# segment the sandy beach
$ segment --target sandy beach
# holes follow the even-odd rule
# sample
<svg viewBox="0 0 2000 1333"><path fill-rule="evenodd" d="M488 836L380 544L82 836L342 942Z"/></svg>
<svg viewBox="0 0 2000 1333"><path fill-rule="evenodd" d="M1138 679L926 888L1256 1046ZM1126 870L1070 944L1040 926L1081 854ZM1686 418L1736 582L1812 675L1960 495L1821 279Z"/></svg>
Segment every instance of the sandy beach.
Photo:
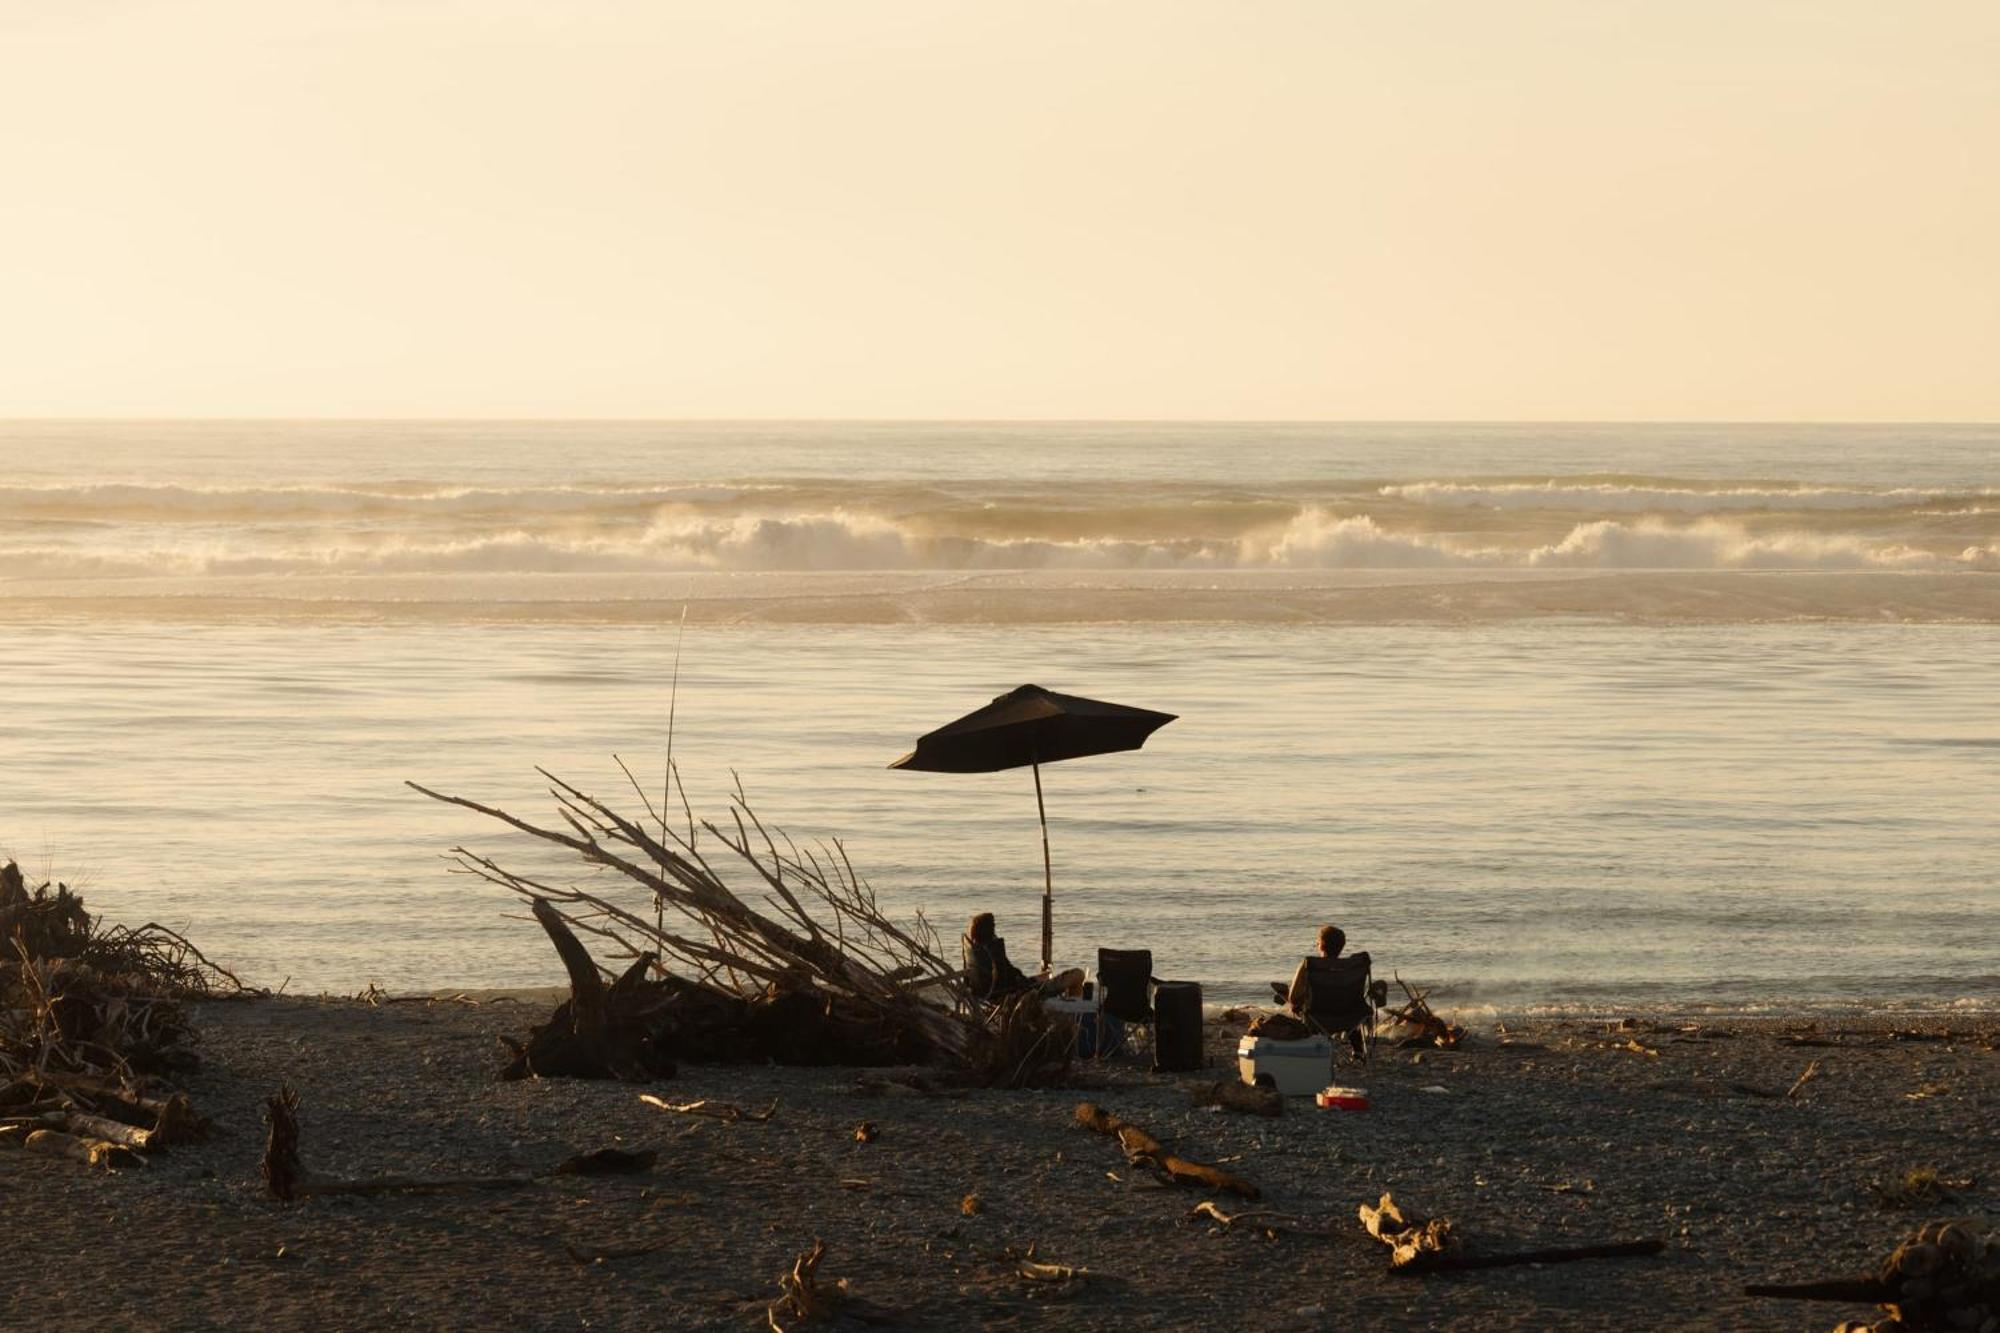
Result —
<svg viewBox="0 0 2000 1333"><path fill-rule="evenodd" d="M1161 1077L1126 1059L1079 1067L1075 1088L920 1095L883 1081L896 1071L692 1066L653 1086L567 1080L497 1083L498 1038L545 1016L547 996L484 996L472 1001L238 1000L200 1005L203 1065L186 1084L217 1132L115 1175L20 1152L0 1153L0 1193L17 1219L10 1283L0 1325L176 1329L227 1327L763 1328L779 1274L817 1237L828 1246L823 1269L910 1328L1712 1327L1822 1329L1867 1310L1745 1298L1743 1284L1863 1273L1919 1223L1941 1215L1991 1216L2000 1140L1992 1017L1921 1024L1758 1022L1556 1023L1474 1035L1457 1051L1378 1048L1366 1069L1342 1068L1374 1101L1368 1113L1325 1112L1297 1097L1274 1119L1194 1107L1188 1087L1225 1076L1241 1021L1211 1021L1208 1072ZM274 1201L260 1181L264 1102L283 1082L300 1092L304 1161L329 1176L537 1174L574 1153L611 1146L660 1152L650 1173L610 1178L553 1177L514 1189ZM1469 1242L1494 1251L1657 1237L1659 1256L1393 1278L1354 1212L1387 1190L1406 1206L1452 1217ZM1329 1221L1332 1236L1269 1235L1189 1216L1206 1193L1161 1185L1129 1169L1112 1142L1075 1126L1073 1108L1086 1098L1262 1188L1259 1208ZM1922 1167L1974 1183L1950 1202L1899 1210L1874 1190ZM668 1114L640 1101L640 1093L778 1108L766 1124ZM1072 1283L1035 1284L1016 1271L1032 1244L1036 1258L1090 1270ZM1820 1070L1790 1098L1752 1095L1734 1084L1782 1093L1816 1060Z"/></svg>

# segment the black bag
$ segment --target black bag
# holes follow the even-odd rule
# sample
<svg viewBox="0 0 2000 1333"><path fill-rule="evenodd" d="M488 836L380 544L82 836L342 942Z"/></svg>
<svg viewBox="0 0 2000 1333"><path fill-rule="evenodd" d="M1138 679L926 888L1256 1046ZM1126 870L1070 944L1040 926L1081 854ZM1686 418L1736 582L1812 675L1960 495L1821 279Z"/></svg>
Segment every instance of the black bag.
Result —
<svg viewBox="0 0 2000 1333"><path fill-rule="evenodd" d="M1201 1069L1205 1062L1203 1034L1202 989L1198 983L1162 981L1154 988L1153 1001L1155 1028L1155 1069L1164 1072L1184 1072Z"/></svg>

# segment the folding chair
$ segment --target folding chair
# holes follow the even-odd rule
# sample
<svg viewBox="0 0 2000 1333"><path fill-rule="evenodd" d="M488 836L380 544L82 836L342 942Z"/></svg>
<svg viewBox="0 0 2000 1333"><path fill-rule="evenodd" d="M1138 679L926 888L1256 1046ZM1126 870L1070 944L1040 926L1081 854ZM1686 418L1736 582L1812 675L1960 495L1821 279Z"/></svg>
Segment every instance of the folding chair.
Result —
<svg viewBox="0 0 2000 1333"><path fill-rule="evenodd" d="M1151 999L1152 975L1152 956L1150 950L1128 950L1099 948L1097 958L1097 983L1100 989L1100 1005L1103 1012L1128 1027L1145 1027L1149 1046L1153 1041L1154 1012Z"/></svg>

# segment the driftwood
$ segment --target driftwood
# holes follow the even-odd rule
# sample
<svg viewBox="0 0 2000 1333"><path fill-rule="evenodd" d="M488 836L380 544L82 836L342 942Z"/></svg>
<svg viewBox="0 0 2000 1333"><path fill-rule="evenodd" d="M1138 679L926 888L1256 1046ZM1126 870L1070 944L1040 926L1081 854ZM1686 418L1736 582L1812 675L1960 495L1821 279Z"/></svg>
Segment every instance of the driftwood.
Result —
<svg viewBox="0 0 2000 1333"><path fill-rule="evenodd" d="M846 1278L825 1282L818 1277L818 1268L825 1255L825 1243L816 1237L811 1248L798 1254L790 1270L778 1278L779 1296L767 1308L767 1323L773 1333L784 1333L787 1328L800 1324L838 1318L870 1323L892 1323L894 1313L857 1297Z"/></svg>
<svg viewBox="0 0 2000 1333"><path fill-rule="evenodd" d="M1227 1214L1212 1201L1203 1200L1190 1212L1190 1218L1207 1217L1226 1231L1238 1226L1272 1235L1282 1232L1317 1237L1332 1237L1341 1233L1332 1221L1310 1219L1291 1214L1268 1211L1249 1211Z"/></svg>
<svg viewBox="0 0 2000 1333"><path fill-rule="evenodd" d="M1227 1192L1252 1201L1261 1196L1255 1185L1220 1168L1172 1154L1150 1134L1089 1102L1082 1102L1075 1107L1075 1120L1085 1128L1117 1138L1128 1162L1155 1171L1174 1184L1197 1185Z"/></svg>
<svg viewBox="0 0 2000 1333"><path fill-rule="evenodd" d="M1375 1206L1361 1204L1358 1214L1367 1233L1391 1249L1391 1272L1408 1273L1472 1270L1606 1258L1635 1257L1657 1254L1666 1248L1663 1240L1651 1239L1495 1253L1466 1253L1450 1219L1406 1214L1386 1192Z"/></svg>
<svg viewBox="0 0 2000 1333"><path fill-rule="evenodd" d="M572 996L527 1042L515 1044L507 1073L632 1078L661 1077L677 1060L869 1065L952 1064L988 1085L1022 1086L1062 1076L1073 1048L1072 1030L1034 1005L1007 1010L990 1026L968 992L963 968L944 957L937 935L922 917L901 925L885 913L839 843L803 848L761 822L738 787L726 823L697 822L681 791L681 822L632 783L645 812L635 819L543 770L561 825L540 825L479 802L408 784L424 796L479 813L614 873L583 889L524 876L462 846L452 850L458 868L524 897L564 963ZM581 936L627 960L616 978L589 955ZM669 791L679 790L677 771L668 766Z"/></svg>
<svg viewBox="0 0 2000 1333"><path fill-rule="evenodd" d="M1984 1327L2000 1316L2000 1231L1983 1229L1969 1221L1929 1223L1899 1245L1874 1275L1789 1284L1753 1284L1744 1289L1747 1295L1773 1298L1877 1304L1887 1316L1874 1326L1903 1333ZM1848 1333L1867 1333L1871 1324L1850 1321L1839 1326Z"/></svg>
<svg viewBox="0 0 2000 1333"><path fill-rule="evenodd" d="M129 1147L118 1143L89 1139L52 1129L39 1129L27 1134L23 1146L28 1151L69 1158L88 1165L117 1168L143 1165L143 1159Z"/></svg>
<svg viewBox="0 0 2000 1333"><path fill-rule="evenodd" d="M759 1111L746 1111L734 1104L703 1099L685 1103L673 1103L650 1094L639 1094L641 1102L671 1113L717 1119L729 1124L744 1121L755 1123L766 1123L772 1119L778 1104L775 1099Z"/></svg>
<svg viewBox="0 0 2000 1333"><path fill-rule="evenodd" d="M1387 1013L1388 1018L1413 1031L1400 1044L1407 1045L1424 1045L1450 1049L1460 1045L1465 1035L1464 1028L1441 1019L1428 1005L1429 990L1415 990L1397 974L1393 978L1407 999L1404 1005Z"/></svg>
<svg viewBox="0 0 2000 1333"><path fill-rule="evenodd" d="M98 1164L128 1162L132 1150L150 1151L203 1137L208 1127L185 1096L158 1088L160 1076L195 1065L186 1001L247 993L233 975L209 962L181 936L155 924L133 929L102 923L66 885L27 887L17 864L0 864L0 1116L54 1115L43 1128L63 1137L38 1140L35 1149Z"/></svg>

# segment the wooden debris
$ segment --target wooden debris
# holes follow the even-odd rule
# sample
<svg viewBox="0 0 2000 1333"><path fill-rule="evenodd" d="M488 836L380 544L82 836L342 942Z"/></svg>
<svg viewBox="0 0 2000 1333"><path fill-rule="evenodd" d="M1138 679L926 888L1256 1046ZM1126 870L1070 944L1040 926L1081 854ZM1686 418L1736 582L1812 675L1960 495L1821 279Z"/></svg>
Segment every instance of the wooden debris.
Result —
<svg viewBox="0 0 2000 1333"><path fill-rule="evenodd" d="M194 1066L187 1001L248 993L231 973L212 964L180 935L153 924L133 929L101 923L66 885L27 887L17 864L0 863L0 1114L55 1116L40 1127L65 1137L39 1141L38 1150L98 1164L126 1161L132 1150L150 1151L203 1136L207 1127L184 1095L156 1088L161 1076ZM67 1140L119 1147L121 1153L71 1145Z"/></svg>
<svg viewBox="0 0 2000 1333"><path fill-rule="evenodd" d="M1968 1221L1929 1223L1898 1246L1874 1276L1792 1284L1756 1284L1745 1287L1746 1295L1775 1298L1877 1304L1886 1316L1873 1324L1857 1321L1840 1324L1845 1333L1867 1333L1872 1328L1908 1333L1983 1328L2000 1319L2000 1231L1984 1229Z"/></svg>
<svg viewBox="0 0 2000 1333"><path fill-rule="evenodd" d="M28 1151L69 1158L94 1167L101 1166L116 1169L143 1165L143 1159L129 1147L118 1143L83 1138L52 1129L39 1129L27 1134L23 1146Z"/></svg>
<svg viewBox="0 0 2000 1333"><path fill-rule="evenodd" d="M1441 1019L1430 1007L1427 1001L1430 990L1416 991L1397 974L1393 978L1406 997L1405 1005L1386 1013L1389 1019L1411 1030L1411 1035L1405 1038L1401 1045L1425 1045L1447 1049L1459 1047L1465 1035L1464 1028Z"/></svg>
<svg viewBox="0 0 2000 1333"><path fill-rule="evenodd" d="M1813 1059L1787 1091L1784 1095L1787 1099L1796 1099L1799 1093L1819 1072L1823 1062L1819 1059Z"/></svg>
<svg viewBox="0 0 2000 1333"><path fill-rule="evenodd" d="M1038 1282L1067 1283L1086 1279L1091 1275L1088 1268L1031 1260L1022 1260L1017 1268L1018 1274L1028 1280Z"/></svg>
<svg viewBox="0 0 2000 1333"><path fill-rule="evenodd" d="M140 1152L158 1149L152 1131L103 1117L76 1112L64 1116L67 1132L82 1138L113 1143Z"/></svg>
<svg viewBox="0 0 2000 1333"><path fill-rule="evenodd" d="M1406 1215L1386 1191L1375 1206L1364 1204L1359 1207L1359 1217L1367 1234L1391 1248L1391 1270L1398 1271L1433 1264L1437 1258L1455 1248L1458 1242L1449 1219L1428 1219Z"/></svg>
<svg viewBox="0 0 2000 1333"><path fill-rule="evenodd" d="M1284 1097L1274 1089L1255 1086L1236 1080L1219 1080L1190 1087L1190 1097L1193 1104L1199 1107L1218 1106L1224 1109L1271 1117L1281 1116L1284 1109Z"/></svg>
<svg viewBox="0 0 2000 1333"><path fill-rule="evenodd" d="M545 771L561 823L545 827L477 802L408 784L423 795L487 816L615 873L589 888L562 887L513 873L490 858L456 847L459 868L526 898L563 960L573 992L565 1007L517 1048L507 1073L658 1077L674 1059L878 1066L950 1063L986 1082L1018 1087L1060 1076L1070 1061L1068 1029L1036 1005L1019 1007L992 1025L967 993L963 967L946 960L935 931L922 919L901 925L884 913L838 843L803 849L761 822L738 787L726 823L671 820L640 791L645 816L636 820ZM577 938L582 933L607 943L631 963L609 988ZM731 867L747 876L749 889L733 888L721 871Z"/></svg>
<svg viewBox="0 0 2000 1333"><path fill-rule="evenodd" d="M1474 1270L1525 1265L1561 1263L1593 1259L1649 1256L1665 1250L1664 1240L1651 1239L1495 1253L1465 1253L1451 1220L1442 1218L1426 1219L1404 1213L1387 1192L1375 1206L1361 1205L1358 1213L1367 1233L1391 1248L1391 1271L1407 1273Z"/></svg>
<svg viewBox="0 0 2000 1333"><path fill-rule="evenodd" d="M1174 1155L1148 1133L1089 1102L1082 1102L1075 1107L1075 1119L1085 1128L1117 1138L1128 1162L1151 1169L1176 1184L1201 1186L1224 1191L1252 1201L1261 1196L1255 1185L1217 1167Z"/></svg>
<svg viewBox="0 0 2000 1333"><path fill-rule="evenodd" d="M671 1113L717 1119L727 1123L747 1122L764 1123L771 1121L778 1105L775 1099L759 1111L746 1111L735 1104L704 1099L683 1103L670 1102L650 1094L639 1094L641 1102Z"/></svg>
<svg viewBox="0 0 2000 1333"><path fill-rule="evenodd" d="M1189 1217L1207 1217L1225 1230L1239 1226L1274 1236L1280 1232L1319 1237L1332 1237L1339 1233L1335 1224L1325 1219L1309 1219L1290 1214L1267 1211L1250 1211L1228 1214L1212 1201L1203 1200L1190 1212Z"/></svg>
<svg viewBox="0 0 2000 1333"><path fill-rule="evenodd" d="M766 1309L768 1326L775 1333L784 1333L788 1327L837 1318L876 1324L893 1322L895 1313L856 1296L846 1278L825 1282L818 1277L818 1268L825 1255L825 1242L815 1237L812 1247L798 1255L789 1271L778 1278L779 1295Z"/></svg>

